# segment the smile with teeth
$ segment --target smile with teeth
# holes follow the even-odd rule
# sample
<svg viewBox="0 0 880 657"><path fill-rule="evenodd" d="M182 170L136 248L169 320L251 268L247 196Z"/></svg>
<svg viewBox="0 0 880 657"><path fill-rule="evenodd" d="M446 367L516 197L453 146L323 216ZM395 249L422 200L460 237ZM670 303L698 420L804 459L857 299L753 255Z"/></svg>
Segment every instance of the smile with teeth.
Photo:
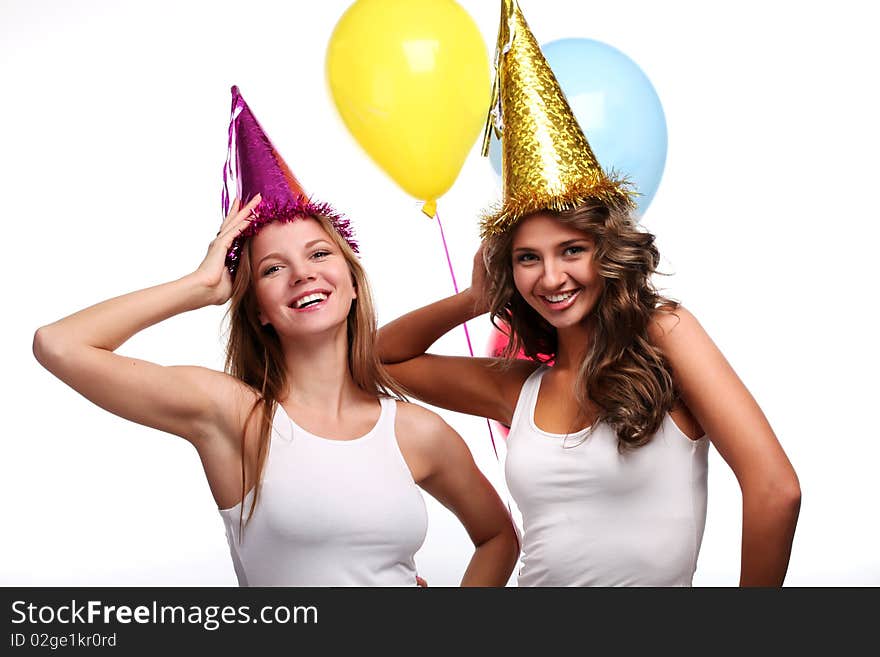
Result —
<svg viewBox="0 0 880 657"><path fill-rule="evenodd" d="M301 309L312 306L324 301L328 298L328 294L321 292L317 292L302 297L298 299L291 304L291 307L295 309Z"/></svg>
<svg viewBox="0 0 880 657"><path fill-rule="evenodd" d="M581 289L578 289L551 295L539 295L542 300L553 309L560 309L565 308L571 305Z"/></svg>

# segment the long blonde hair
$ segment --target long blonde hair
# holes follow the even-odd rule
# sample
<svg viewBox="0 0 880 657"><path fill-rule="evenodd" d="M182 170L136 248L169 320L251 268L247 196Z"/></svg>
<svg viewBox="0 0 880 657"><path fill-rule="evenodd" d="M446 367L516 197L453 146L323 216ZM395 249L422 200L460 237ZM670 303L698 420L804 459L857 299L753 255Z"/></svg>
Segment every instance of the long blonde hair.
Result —
<svg viewBox="0 0 880 657"><path fill-rule="evenodd" d="M579 368L574 390L582 419L590 401L599 407L598 421L605 421L616 431L619 450L645 445L650 440L677 398L669 363L660 350L649 341L648 326L654 312L659 308L674 310L678 303L661 295L654 287L651 279L660 261L653 234L638 229L628 212L609 208L598 202L589 202L572 210L551 214L561 222L591 235L596 243L594 258L605 287L589 318L593 330L585 357ZM486 260L492 322L510 338L501 356L511 361L521 349L529 359L546 362L557 356L558 342L556 329L528 304L515 288L512 267L512 248L515 228L488 240L486 247Z"/></svg>
<svg viewBox="0 0 880 657"><path fill-rule="evenodd" d="M257 456L253 475L254 493L247 519L252 517L260 494L261 476L268 453L273 417L288 380L280 341L273 327L261 325L251 269L250 248L252 241L248 240L242 247L227 316L229 320L228 340L226 350L225 371L243 382L256 392L257 398L248 415L245 427L249 426L251 418L258 408L262 408L257 436ZM347 318L348 367L355 384L365 392L376 397L389 396L404 399L402 388L391 378L383 367L374 348L377 330L377 321L372 296L366 274L357 256L343 237L337 232L328 218L321 215L312 215L343 254L353 278L357 294ZM240 528L243 523L247 481L245 428L241 440L242 499L240 517Z"/></svg>

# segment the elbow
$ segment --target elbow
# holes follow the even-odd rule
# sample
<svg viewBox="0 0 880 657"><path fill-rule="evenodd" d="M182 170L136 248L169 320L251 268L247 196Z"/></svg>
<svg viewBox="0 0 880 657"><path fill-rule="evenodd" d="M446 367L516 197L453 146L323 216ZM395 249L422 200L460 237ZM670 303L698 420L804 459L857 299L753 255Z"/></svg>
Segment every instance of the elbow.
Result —
<svg viewBox="0 0 880 657"><path fill-rule="evenodd" d="M393 337L389 334L387 327L384 327L377 332L374 348L381 364L386 365L395 364L403 360L396 357L393 345L394 341Z"/></svg>
<svg viewBox="0 0 880 657"><path fill-rule="evenodd" d="M389 362L387 351L388 340L383 338L384 328L382 328L377 331L374 345L374 350L381 364L388 364Z"/></svg>
<svg viewBox="0 0 880 657"><path fill-rule="evenodd" d="M795 522L799 514L801 503L801 490L798 478L793 469L789 467L783 471L768 475L759 485L752 486L751 495L752 499L760 502L760 506L768 511L776 514L780 517L790 518ZM749 493L744 489L744 495Z"/></svg>
<svg viewBox="0 0 880 657"><path fill-rule="evenodd" d="M55 331L53 330L52 325L49 325L38 328L34 335L32 349L34 356L39 363L48 370L52 371L55 365L63 359L64 351L62 343Z"/></svg>
<svg viewBox="0 0 880 657"><path fill-rule="evenodd" d="M374 349L382 365L391 365L405 362L423 353L413 350L412 346L405 336L395 325L398 320L379 329L374 342Z"/></svg>
<svg viewBox="0 0 880 657"><path fill-rule="evenodd" d="M47 361L51 352L51 339L49 336L49 330L46 325L37 329L34 335L32 346L33 355L39 363L45 367L47 366Z"/></svg>
<svg viewBox="0 0 880 657"><path fill-rule="evenodd" d="M502 564L507 578L513 570L520 555L520 542L518 534L511 520L509 518L507 524L498 530L495 534L491 535L481 542L474 542L475 548L480 549L490 550L501 568Z"/></svg>
<svg viewBox="0 0 880 657"><path fill-rule="evenodd" d="M784 502L789 510L796 519L799 514L801 506L801 491L798 479L795 475L793 482L789 487L784 498Z"/></svg>
<svg viewBox="0 0 880 657"><path fill-rule="evenodd" d="M791 512L796 516L800 510L801 500L801 491L799 481L797 476L792 468L786 473L776 478L774 488L774 496L779 506Z"/></svg>
<svg viewBox="0 0 880 657"><path fill-rule="evenodd" d="M508 524L503 533L504 541L506 548L510 570L512 572L520 556L520 542L518 534L511 520Z"/></svg>

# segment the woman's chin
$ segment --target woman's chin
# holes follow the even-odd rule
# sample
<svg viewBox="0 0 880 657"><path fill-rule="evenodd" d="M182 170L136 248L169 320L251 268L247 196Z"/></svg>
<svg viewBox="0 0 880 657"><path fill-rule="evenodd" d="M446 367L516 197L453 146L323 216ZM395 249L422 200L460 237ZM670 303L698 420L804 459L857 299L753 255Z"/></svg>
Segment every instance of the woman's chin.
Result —
<svg viewBox="0 0 880 657"><path fill-rule="evenodd" d="M284 327L281 332L276 330L283 339L294 341L307 341L311 342L323 338L332 338L340 331L345 331L347 324L347 317L337 318L322 317L320 318L316 317L305 322L298 323L298 325Z"/></svg>

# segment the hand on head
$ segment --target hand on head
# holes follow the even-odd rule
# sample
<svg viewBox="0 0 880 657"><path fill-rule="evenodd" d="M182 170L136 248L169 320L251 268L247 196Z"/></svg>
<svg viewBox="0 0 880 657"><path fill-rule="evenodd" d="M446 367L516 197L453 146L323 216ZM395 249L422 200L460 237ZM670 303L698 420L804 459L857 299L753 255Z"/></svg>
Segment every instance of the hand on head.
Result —
<svg viewBox="0 0 880 657"><path fill-rule="evenodd" d="M473 299L475 313L479 315L489 312L489 295L487 277L487 270L484 255L484 243L481 243L474 257L471 285L467 291Z"/></svg>
<svg viewBox="0 0 880 657"><path fill-rule="evenodd" d="M232 278L225 265L227 255L235 239L249 225L253 218L253 211L261 201L261 195L258 194L242 208L238 197L234 200L227 215L214 239L210 243L205 257L195 272L203 284L212 291L213 303L220 305L224 303L230 298L232 291Z"/></svg>

